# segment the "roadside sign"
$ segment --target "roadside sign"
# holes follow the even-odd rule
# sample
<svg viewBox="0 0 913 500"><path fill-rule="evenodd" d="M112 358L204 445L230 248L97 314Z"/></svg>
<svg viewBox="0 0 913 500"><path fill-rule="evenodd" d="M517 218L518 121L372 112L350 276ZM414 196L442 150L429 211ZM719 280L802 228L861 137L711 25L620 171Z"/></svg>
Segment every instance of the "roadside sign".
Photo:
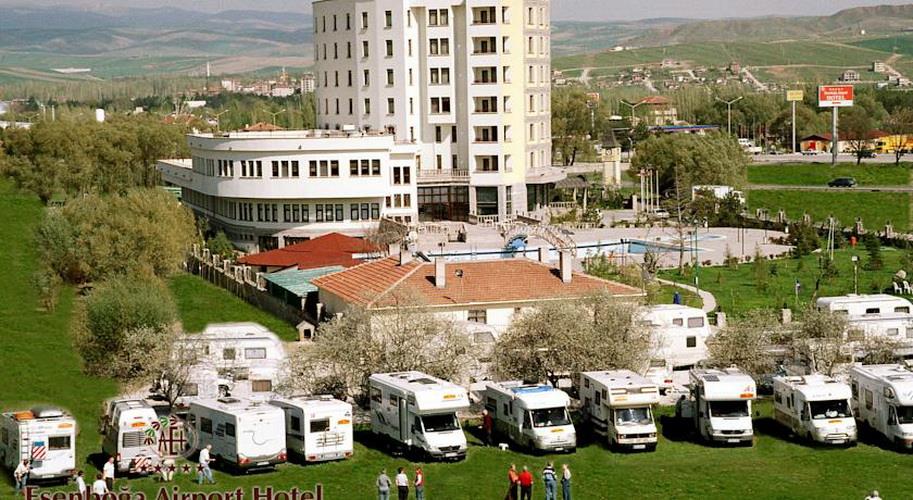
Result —
<svg viewBox="0 0 913 500"><path fill-rule="evenodd" d="M823 85L818 88L819 107L848 107L853 106L854 98L854 89L853 85Z"/></svg>
<svg viewBox="0 0 913 500"><path fill-rule="evenodd" d="M804 100L804 90L787 90L786 97L787 102L800 102Z"/></svg>

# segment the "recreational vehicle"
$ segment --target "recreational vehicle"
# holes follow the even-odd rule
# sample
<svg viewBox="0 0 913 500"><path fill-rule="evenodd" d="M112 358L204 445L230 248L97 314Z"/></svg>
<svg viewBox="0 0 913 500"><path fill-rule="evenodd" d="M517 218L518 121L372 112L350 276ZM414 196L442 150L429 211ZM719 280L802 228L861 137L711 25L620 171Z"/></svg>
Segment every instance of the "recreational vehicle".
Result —
<svg viewBox="0 0 913 500"><path fill-rule="evenodd" d="M246 400L235 398L194 400L190 405L187 416L187 423L193 430L196 451L212 444L211 456L216 459L215 464L241 470L269 468L286 461L287 454L285 435L285 413L281 408L261 401Z"/></svg>
<svg viewBox="0 0 913 500"><path fill-rule="evenodd" d="M513 442L522 447L535 450L554 452L565 451L570 452L576 450L576 432L568 411L570 399L565 392L547 385L527 384L517 381L495 383L488 382L484 394L484 405L493 418L496 432L506 436Z"/></svg>
<svg viewBox="0 0 913 500"><path fill-rule="evenodd" d="M913 374L900 364L854 366L850 370L851 388L855 413L858 421L882 435L890 442L902 449L913 450Z"/></svg>
<svg viewBox="0 0 913 500"><path fill-rule="evenodd" d="M820 443L837 445L854 444L857 439L857 431L851 408L851 395L850 386L827 376L815 374L803 376L782 376L773 378L775 420L800 437Z"/></svg>
<svg viewBox="0 0 913 500"><path fill-rule="evenodd" d="M819 298L816 303L818 309L846 315L850 329L862 333L865 337L876 336L881 336L901 342L902 346L898 354L906 355L913 354L913 304L905 298L883 294L874 295L851 295Z"/></svg>
<svg viewBox="0 0 913 500"><path fill-rule="evenodd" d="M743 191L736 190L732 187L727 185L696 185L692 187L692 202L702 195L708 195L719 200L725 200L727 197L732 196L741 202L741 204L745 204L745 199Z"/></svg>
<svg viewBox="0 0 913 500"><path fill-rule="evenodd" d="M285 414L285 425L286 441L289 453L307 462L316 462L345 459L353 455L353 409L351 404L335 399L331 396L295 396L287 398L275 398L269 403L282 409Z"/></svg>
<svg viewBox="0 0 913 500"><path fill-rule="evenodd" d="M35 407L30 410L3 413L0 417L0 462L11 472L24 460L31 460L30 480L35 481L66 479L72 476L76 468L76 442L77 428L75 419L67 413L59 409L51 407Z"/></svg>
<svg viewBox="0 0 913 500"><path fill-rule="evenodd" d="M648 367L644 373L644 377L657 386L661 395L666 395L666 393L674 389L674 371L672 365L667 360L661 359L652 359Z"/></svg>
<svg viewBox="0 0 913 500"><path fill-rule="evenodd" d="M267 400L273 396L273 390L280 378L287 357L283 344L274 333L256 323L209 324L201 333L183 335L179 340L175 355L183 358L177 361L193 365L184 390L184 396L178 400L178 405L186 405L195 399L207 399L230 397Z"/></svg>
<svg viewBox="0 0 913 500"><path fill-rule="evenodd" d="M645 309L642 321L650 328L654 350L653 358L664 360L675 368L688 368L707 358L706 340L711 334L707 316L703 310L682 305L667 304L651 306Z"/></svg>
<svg viewBox="0 0 913 500"><path fill-rule="evenodd" d="M655 450L657 443L657 429L654 421L652 407L660 402L659 389L653 382L629 370L617 370L613 371L587 372L581 373L579 393L583 406L584 419L590 424L596 433L606 437L610 446L635 450Z"/></svg>
<svg viewBox="0 0 913 500"><path fill-rule="evenodd" d="M691 408L694 425L703 439L711 442L731 444L741 444L749 446L753 445L753 430L751 414L751 402L757 394L755 381L737 368L728 368L723 370L713 369L692 369L690 373L691 385Z"/></svg>
<svg viewBox="0 0 913 500"><path fill-rule="evenodd" d="M158 448L158 433L155 427L158 417L155 411L145 400L122 400L114 399L106 402L101 424L102 449L106 456L115 457L115 466L120 473L144 474L153 472L155 467L160 464L161 458Z"/></svg>

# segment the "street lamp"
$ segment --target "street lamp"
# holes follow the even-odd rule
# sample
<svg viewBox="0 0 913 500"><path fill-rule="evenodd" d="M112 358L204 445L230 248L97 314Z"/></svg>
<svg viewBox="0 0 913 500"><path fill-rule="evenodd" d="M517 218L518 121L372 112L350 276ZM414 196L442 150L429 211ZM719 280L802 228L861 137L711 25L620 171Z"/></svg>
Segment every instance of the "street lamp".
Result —
<svg viewBox="0 0 913 500"><path fill-rule="evenodd" d="M272 116L272 124L276 126L276 118L278 115L287 111L284 107L283 109L274 113L272 112L266 112Z"/></svg>
<svg viewBox="0 0 913 500"><path fill-rule="evenodd" d="M858 265L859 257L856 255L852 255L851 259L853 263L854 271L854 294L858 295Z"/></svg>
<svg viewBox="0 0 913 500"><path fill-rule="evenodd" d="M214 113L215 121L216 119L216 129L217 131L221 131L220 126L220 117L224 114L230 111L229 108L218 113Z"/></svg>
<svg viewBox="0 0 913 500"><path fill-rule="evenodd" d="M635 125L634 120L635 122L635 112L636 108L645 103L643 101L636 103L631 103L623 99L619 102L629 107L631 112L631 124L632 130Z"/></svg>
<svg viewBox="0 0 913 500"><path fill-rule="evenodd" d="M728 115L728 122L727 131L731 136L731 119L732 105L739 101L743 99L743 96L740 96L732 100L728 101L716 97L716 100L727 105Z"/></svg>

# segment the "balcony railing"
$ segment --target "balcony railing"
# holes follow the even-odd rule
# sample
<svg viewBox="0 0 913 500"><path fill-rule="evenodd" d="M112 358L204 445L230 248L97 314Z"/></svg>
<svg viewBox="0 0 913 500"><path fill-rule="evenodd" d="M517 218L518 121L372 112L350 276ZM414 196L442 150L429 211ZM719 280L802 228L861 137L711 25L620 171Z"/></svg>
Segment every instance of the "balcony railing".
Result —
<svg viewBox="0 0 913 500"><path fill-rule="evenodd" d="M468 182L470 174L468 169L418 169L418 179L419 183L461 182Z"/></svg>

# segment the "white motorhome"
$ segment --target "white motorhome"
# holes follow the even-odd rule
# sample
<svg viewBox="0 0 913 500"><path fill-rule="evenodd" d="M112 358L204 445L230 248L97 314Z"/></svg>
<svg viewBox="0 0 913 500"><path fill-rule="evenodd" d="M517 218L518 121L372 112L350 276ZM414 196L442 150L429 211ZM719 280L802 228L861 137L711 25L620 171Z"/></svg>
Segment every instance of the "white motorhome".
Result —
<svg viewBox="0 0 913 500"><path fill-rule="evenodd" d="M690 373L691 385L691 408L694 425L703 439L717 443L753 445L753 430L751 412L751 402L757 395L755 380L737 368L728 368L723 370L713 369L692 369Z"/></svg>
<svg viewBox="0 0 913 500"><path fill-rule="evenodd" d="M819 298L815 304L818 309L846 315L850 328L863 333L866 337L875 336L881 336L901 342L902 348L898 354L913 354L913 303L904 298L885 294L863 295L855 295L851 294L845 296L825 297Z"/></svg>
<svg viewBox="0 0 913 500"><path fill-rule="evenodd" d="M26 459L31 461L30 480L35 481L66 479L72 476L76 468L76 443L77 427L75 419L69 414L59 409L51 407L35 407L30 410L10 412L0 415L0 463L12 473L19 463Z"/></svg>
<svg viewBox="0 0 913 500"><path fill-rule="evenodd" d="M158 445L158 433L154 424L159 420L156 412L146 401L131 399L113 399L106 402L101 422L102 449L106 456L115 457L115 465L120 473L141 474L152 473L161 461Z"/></svg>
<svg viewBox="0 0 913 500"><path fill-rule="evenodd" d="M736 190L732 187L727 185L694 185L692 188L692 201L696 200L698 196L708 194L719 200L723 200L730 196L733 196L743 204L745 203L744 193L742 191Z"/></svg>
<svg viewBox="0 0 913 500"><path fill-rule="evenodd" d="M319 395L317 396L294 396L286 398L275 398L269 403L282 409L285 413L286 444L290 453L307 462L316 462L345 459L353 455L353 409L351 404L335 399L331 396Z"/></svg>
<svg viewBox="0 0 913 500"><path fill-rule="evenodd" d="M873 365L853 366L850 370L851 389L855 413L858 421L884 436L888 440L902 449L913 450L913 372L898 364L887 364L885 365Z"/></svg>
<svg viewBox="0 0 913 500"><path fill-rule="evenodd" d="M851 395L850 386L825 375L815 374L803 376L781 376L773 378L775 420L786 427L793 433L802 438L821 443L837 445L854 444L857 439L857 430L851 407Z"/></svg>
<svg viewBox="0 0 913 500"><path fill-rule="evenodd" d="M687 306L674 304L664 304L647 307L643 312L641 321L650 327L654 352L652 357L664 360L675 368L688 368L707 358L706 340L711 334L707 315L703 310Z"/></svg>
<svg viewBox="0 0 913 500"><path fill-rule="evenodd" d="M230 397L267 400L272 397L274 388L280 380L286 361L286 354L283 344L275 334L261 325L254 323L209 324L201 333L183 335L178 341L177 356L192 360L193 367L190 374L189 383L185 384L184 396L178 400L178 405L185 405L196 399L209 399L223 397Z"/></svg>
<svg viewBox="0 0 913 500"><path fill-rule="evenodd" d="M651 381L629 370L616 370L612 371L586 372L580 374L579 396L583 406L584 419L590 424L596 433L606 437L610 446L635 450L655 450L657 443L657 429L654 421L652 407L660 402L659 388Z"/></svg>
<svg viewBox="0 0 913 500"><path fill-rule="evenodd" d="M488 382L484 394L484 405L494 419L495 431L508 437L512 442L529 449L554 452L562 451L571 452L576 449L576 432L568 410L570 399L566 393L554 387L538 384L525 384L519 381L498 382Z"/></svg>
<svg viewBox="0 0 913 500"><path fill-rule="evenodd" d="M674 389L674 371L671 363L663 359L652 359L644 373L644 377L656 385L660 391L660 395L665 395L670 391Z"/></svg>
<svg viewBox="0 0 913 500"><path fill-rule="evenodd" d="M244 400L236 398L222 398L197 400L191 403L186 417L188 426L192 429L195 450L199 450L207 445L212 444L211 456L216 460L215 465L241 470L268 468L285 462L287 457L285 426L285 414L282 409L262 401Z"/></svg>
<svg viewBox="0 0 913 500"><path fill-rule="evenodd" d="M369 378L372 431L390 440L398 447L402 447L429 458L445 460L459 460L466 457L467 443L457 413L469 409L469 396L464 388L450 382L416 371L394 373L374 374Z"/></svg>

